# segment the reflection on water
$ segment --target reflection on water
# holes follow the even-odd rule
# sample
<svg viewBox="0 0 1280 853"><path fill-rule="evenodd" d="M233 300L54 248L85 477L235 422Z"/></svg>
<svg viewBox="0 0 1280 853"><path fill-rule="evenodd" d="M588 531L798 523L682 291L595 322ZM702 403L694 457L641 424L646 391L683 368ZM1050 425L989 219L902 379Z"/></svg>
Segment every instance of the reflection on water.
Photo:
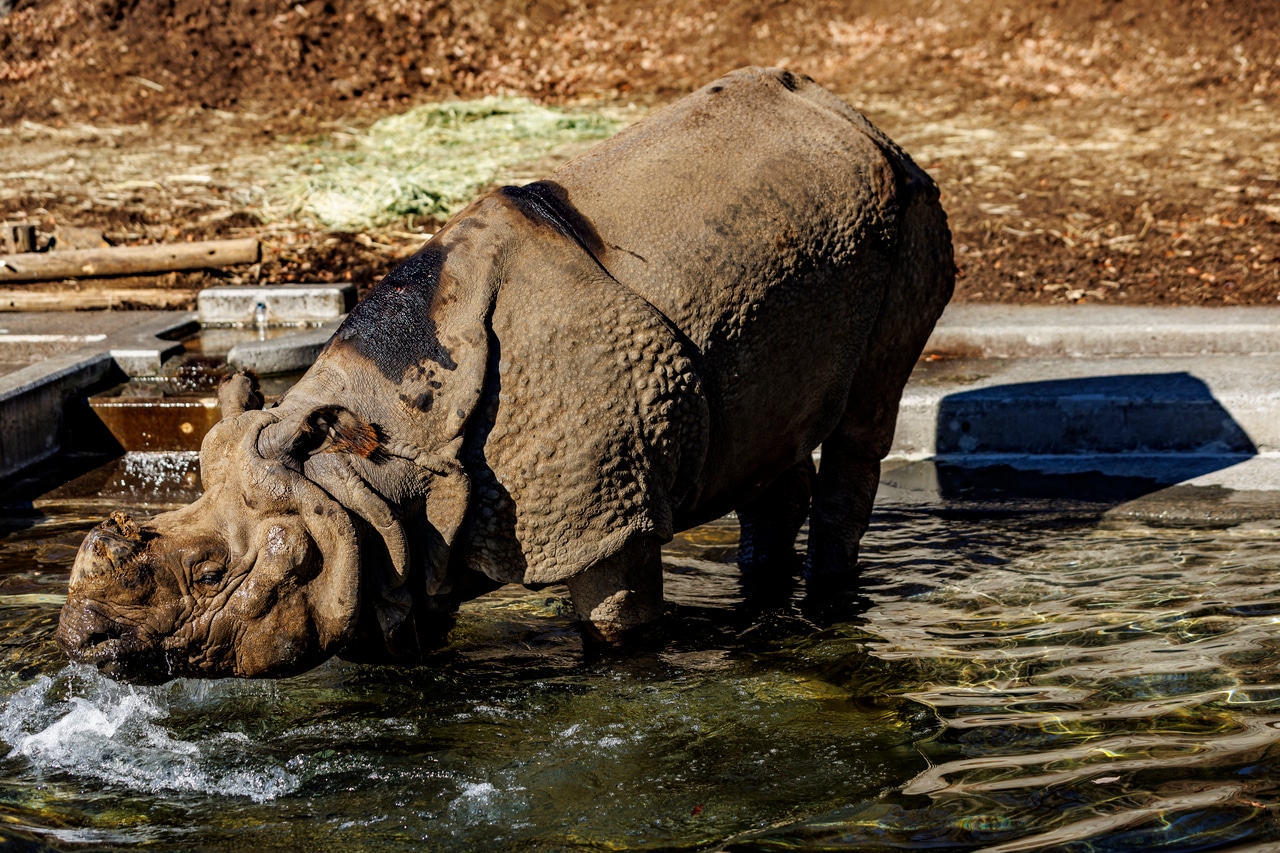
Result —
<svg viewBox="0 0 1280 853"><path fill-rule="evenodd" d="M867 540L862 595L815 610L802 604L803 587L772 609L744 603L733 567L734 524L722 521L678 538L667 553L668 635L661 648L584 658L562 590L505 590L466 606L451 642L429 666L400 670L331 663L298 678L266 682L183 682L134 688L62 662L51 634L75 548L91 520L55 517L8 535L0 545L0 742L0 821L57 845L126 850L142 842L161 850L330 847L336 835L349 849L431 850L696 849L1193 850L1280 840L1280 660L1275 637L1280 608L1280 527L1258 523L1221 530L1151 529L1046 511L983 517L915 508L881 512Z"/></svg>

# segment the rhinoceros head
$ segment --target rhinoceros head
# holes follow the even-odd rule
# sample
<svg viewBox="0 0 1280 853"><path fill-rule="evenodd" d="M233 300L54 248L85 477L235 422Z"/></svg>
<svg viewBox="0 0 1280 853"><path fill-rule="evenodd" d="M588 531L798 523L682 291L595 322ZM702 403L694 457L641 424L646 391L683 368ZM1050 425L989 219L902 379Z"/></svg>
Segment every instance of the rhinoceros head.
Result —
<svg viewBox="0 0 1280 853"><path fill-rule="evenodd" d="M118 512L91 532L77 554L57 639L71 659L96 664L112 675L136 681L162 681L173 677L282 676L313 667L350 643L361 616L362 555L371 608L389 648L412 622L412 601L406 582L411 563L403 511L366 483L352 462L389 469L403 492L412 492L417 467L402 459L382 459L378 430L340 406L280 407L263 411L255 381L237 374L219 392L224 419L207 435L200 454L205 493L191 506L141 521Z"/></svg>

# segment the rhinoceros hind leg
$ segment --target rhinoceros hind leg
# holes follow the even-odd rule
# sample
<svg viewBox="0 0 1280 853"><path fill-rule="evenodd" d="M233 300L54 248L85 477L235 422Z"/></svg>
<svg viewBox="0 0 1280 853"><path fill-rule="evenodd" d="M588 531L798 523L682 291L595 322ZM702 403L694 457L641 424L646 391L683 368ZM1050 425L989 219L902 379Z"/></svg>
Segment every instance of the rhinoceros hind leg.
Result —
<svg viewBox="0 0 1280 853"><path fill-rule="evenodd" d="M798 533L809 513L816 472L812 459L808 457L785 471L759 495L737 510L740 533L737 563L747 585L758 584L792 577L800 565L794 546Z"/></svg>
<svg viewBox="0 0 1280 853"><path fill-rule="evenodd" d="M642 538L633 541L609 559L590 568L567 580L572 601L587 641L617 646L642 634L662 616L663 596L660 544L652 539Z"/></svg>
<svg viewBox="0 0 1280 853"><path fill-rule="evenodd" d="M880 473L880 458L838 437L833 437L824 442L810 519L807 577L810 585L856 581L860 541L868 526Z"/></svg>
<svg viewBox="0 0 1280 853"><path fill-rule="evenodd" d="M865 352L853 376L844 414L835 432L824 441L810 519L808 580L811 588L839 579L842 583L855 581L860 539L867 529L880 474L880 461L890 452L902 393L935 324L952 293L955 269L946 217L937 202L936 191L918 188L901 213L895 264Z"/></svg>

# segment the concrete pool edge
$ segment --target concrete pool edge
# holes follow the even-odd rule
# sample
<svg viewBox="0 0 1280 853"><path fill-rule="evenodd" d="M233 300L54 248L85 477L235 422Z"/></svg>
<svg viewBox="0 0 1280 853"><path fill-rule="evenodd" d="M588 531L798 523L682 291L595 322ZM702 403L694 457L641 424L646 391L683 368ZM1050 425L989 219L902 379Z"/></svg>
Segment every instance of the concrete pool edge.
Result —
<svg viewBox="0 0 1280 853"><path fill-rule="evenodd" d="M133 375L155 372L166 359L182 351L184 345L173 339L195 328L195 316L188 312L145 312L138 322L122 323L117 315L111 323L94 322L94 315L45 315L29 324L40 328L41 334L24 332L0 334L0 349L6 345L6 339L24 348L39 345L56 347L61 343L80 345L68 352L58 353L0 376L0 479L8 478L59 454L68 435L67 407L94 388ZM24 315L5 317L8 326L24 325Z"/></svg>
<svg viewBox="0 0 1280 853"><path fill-rule="evenodd" d="M877 512L930 507L992 516L1070 512L1118 523L1136 523L1151 527L1195 527L1218 528L1257 523L1280 530L1280 454L1187 454L1076 454L1066 455L988 454L971 456L914 458L893 455L885 460L876 501Z"/></svg>
<svg viewBox="0 0 1280 853"><path fill-rule="evenodd" d="M1215 474L1192 466L1194 485L1262 492L1280 491L1280 465L1270 461L1280 446L1280 308L1107 307L1098 305L1058 307L959 304L948 307L925 352L952 368L949 374L919 370L904 394L892 459L934 458L972 467L1020 458L1053 457L1062 463L1098 456L1110 465L1123 455L1164 454L1166 459L1242 453L1239 463L1225 464ZM78 347L0 377L0 422L5 430L0 450L0 479L58 453L66 404L114 372L134 375L151 371L182 345L161 337L195 325L196 316L188 311L42 313L29 330L7 317L15 344L56 347L59 334ZM306 368L337 325L338 319L322 327L240 347L232 362L265 371ZM1117 437L1116 429L1132 431L1136 412L1147 418L1146 432ZM1053 445L1058 434L1069 435L1076 444L1068 449ZM1038 444L1030 440L1027 423L1036 427ZM0 355L6 342L7 330L0 330ZM992 447L1005 454L995 461ZM1058 433L1042 429L1053 422Z"/></svg>
<svg viewBox="0 0 1280 853"><path fill-rule="evenodd" d="M982 358L1064 357L1069 358L1113 358L1131 356L1245 355L1280 353L1280 306L1233 307L1165 306L1108 306L1097 304L1053 306L954 303L948 306L926 346L926 353Z"/></svg>

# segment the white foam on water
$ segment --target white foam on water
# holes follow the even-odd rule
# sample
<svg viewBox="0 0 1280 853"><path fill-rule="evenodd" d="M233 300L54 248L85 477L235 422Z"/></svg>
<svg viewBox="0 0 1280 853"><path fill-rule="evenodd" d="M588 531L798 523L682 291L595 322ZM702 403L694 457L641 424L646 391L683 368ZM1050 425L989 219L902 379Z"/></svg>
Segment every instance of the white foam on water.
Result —
<svg viewBox="0 0 1280 853"><path fill-rule="evenodd" d="M517 785L504 789L488 781L476 782L462 782L460 795L449 804L449 811L454 819L465 825L502 823L507 826L513 816L521 813L527 807L523 795L527 789Z"/></svg>
<svg viewBox="0 0 1280 853"><path fill-rule="evenodd" d="M257 752L251 740L241 732L221 732L191 740L176 738L163 723L169 717L172 686L149 688L120 684L84 666L69 666L54 677L44 676L0 705L0 739L11 747L10 757L24 757L37 772L63 772L145 792L182 791L245 797L261 803L297 791L300 778ZM190 691L198 695L181 697L189 701L207 695L208 687L202 684Z"/></svg>

